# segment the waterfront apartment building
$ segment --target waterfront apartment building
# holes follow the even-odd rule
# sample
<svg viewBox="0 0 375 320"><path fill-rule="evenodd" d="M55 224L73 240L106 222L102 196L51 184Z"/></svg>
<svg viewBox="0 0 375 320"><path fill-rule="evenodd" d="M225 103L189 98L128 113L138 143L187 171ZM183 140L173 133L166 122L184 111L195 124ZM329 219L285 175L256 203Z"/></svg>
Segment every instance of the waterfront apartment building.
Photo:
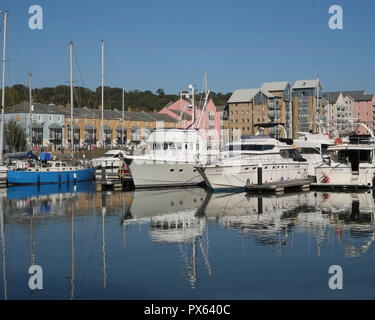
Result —
<svg viewBox="0 0 375 320"><path fill-rule="evenodd" d="M373 94L368 94L364 91L340 91L336 92L327 92L323 94L325 101L324 107L323 108L324 118L327 122L329 130L337 131L342 135L348 134L354 130L358 134L367 134L366 130L361 127L353 127L348 124L353 123L360 122L366 125L372 130L374 130L375 115L374 111L375 105L375 98Z"/></svg>
<svg viewBox="0 0 375 320"><path fill-rule="evenodd" d="M124 111L124 121L122 130L122 112L116 109L103 111L103 129L101 118L102 111L99 109L90 109L84 106L84 108L74 108L74 130L75 134L79 139L76 138L75 145L86 149L90 149L94 146L102 146L105 148L111 148L132 142L136 144L147 138L150 132L157 127L175 128L177 123L174 118L167 115L160 115L156 113L136 112ZM65 114L66 127L70 127L70 114ZM70 144L70 135L68 132L65 137L66 141ZM124 136L121 135L123 131ZM102 137L103 130L103 139Z"/></svg>
<svg viewBox="0 0 375 320"><path fill-rule="evenodd" d="M322 86L318 78L314 80L299 80L295 82L292 88L292 134L293 138L298 137L298 132L318 132L318 126L317 121L320 120L320 116L322 112Z"/></svg>
<svg viewBox="0 0 375 320"><path fill-rule="evenodd" d="M261 124L269 122L269 101L275 97L269 92L260 88L255 89L241 89L235 90L227 102L228 106L229 138L231 142L240 139L241 135L246 135L260 133L269 134L269 129L262 129Z"/></svg>
<svg viewBox="0 0 375 320"><path fill-rule="evenodd" d="M174 118L164 114L141 112L124 112L124 121L122 130L122 111L116 110L104 110L103 136L104 144L106 148L119 146L131 142L136 144L147 137L150 132L157 127L174 128L177 126L177 122ZM32 119L31 123L32 133L32 145L35 147L53 151L63 149L69 149L71 144L71 113L70 109L52 104L48 105L37 103L33 103L32 110ZM73 121L73 139L75 149L90 149L94 147L102 146L101 140L102 136L101 117L101 109L74 108ZM11 119L16 119L25 130L26 136L30 136L29 130L30 126L30 113L29 102L24 102L17 105L5 108L5 124ZM125 132L122 138L122 131Z"/></svg>
<svg viewBox="0 0 375 320"><path fill-rule="evenodd" d="M64 126L65 122L65 116L60 110L60 108L53 104L48 105L37 103L33 103L31 115L31 135L30 132L30 107L29 102L23 102L16 105L5 108L4 115L4 122L5 124L12 119L17 121L25 131L26 136L28 140L32 139L32 145L38 148L45 146L51 146L52 149L56 150L62 147L65 130Z"/></svg>
<svg viewBox="0 0 375 320"><path fill-rule="evenodd" d="M284 127L287 134L292 131L291 122L292 118L291 93L291 87L289 81L282 81L278 82L265 82L260 88L272 94L274 97L269 99L269 114L270 122L278 123ZM286 138L282 128L278 127L274 127L270 129L270 134L273 136Z"/></svg>
<svg viewBox="0 0 375 320"><path fill-rule="evenodd" d="M349 134L351 130L348 125L348 121L353 120L354 114L354 110L355 100L349 95L342 92L327 92L323 94L323 103L322 120L328 132L336 134L341 136Z"/></svg>
<svg viewBox="0 0 375 320"><path fill-rule="evenodd" d="M343 94L351 96L354 100L354 121L363 123L367 126L373 131L374 129L374 110L375 100L373 94L367 94L366 91L344 91ZM356 130L357 134L367 134L367 131L362 127L357 126Z"/></svg>

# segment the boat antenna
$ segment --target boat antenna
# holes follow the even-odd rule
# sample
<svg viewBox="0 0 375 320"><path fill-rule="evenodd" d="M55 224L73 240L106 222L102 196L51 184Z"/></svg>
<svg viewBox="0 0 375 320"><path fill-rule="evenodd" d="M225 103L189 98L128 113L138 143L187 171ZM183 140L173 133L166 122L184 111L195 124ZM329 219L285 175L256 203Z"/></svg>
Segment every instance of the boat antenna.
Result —
<svg viewBox="0 0 375 320"><path fill-rule="evenodd" d="M5 11L3 11L3 48L2 69L2 90L1 111L1 115L0 136L0 165L4 164L3 163L3 146L4 140L3 142L4 136L4 120L5 98L5 69L6 63L5 65L6 59L6 37L7 23L7 19L8 13Z"/></svg>

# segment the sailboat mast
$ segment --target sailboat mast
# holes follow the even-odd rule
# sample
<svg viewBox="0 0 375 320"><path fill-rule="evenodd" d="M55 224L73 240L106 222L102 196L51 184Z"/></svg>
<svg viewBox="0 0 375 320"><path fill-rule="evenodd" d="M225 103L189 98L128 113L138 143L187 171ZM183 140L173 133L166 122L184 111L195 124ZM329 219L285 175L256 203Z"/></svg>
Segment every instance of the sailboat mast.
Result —
<svg viewBox="0 0 375 320"><path fill-rule="evenodd" d="M104 148L105 139L104 136L104 40L101 41L102 53L102 74L101 72L102 83L101 88L102 86L101 95L101 132L102 144Z"/></svg>
<svg viewBox="0 0 375 320"><path fill-rule="evenodd" d="M31 149L33 148L32 137L32 74L30 71L29 76L29 144Z"/></svg>
<svg viewBox="0 0 375 320"><path fill-rule="evenodd" d="M5 73L6 51L6 40L7 18L7 12L3 12L3 29L4 27L3 34L3 49L2 70L2 90L1 111L1 116L0 137L0 165L4 164L3 163L3 148L4 140L3 142L4 130L4 119L5 97Z"/></svg>
<svg viewBox="0 0 375 320"><path fill-rule="evenodd" d="M71 140L71 157L73 161L74 149L74 138L73 119L73 94L73 60L72 62L73 56L73 43L71 42L69 43L70 51L70 84L71 104L71 111L70 124L70 128L71 134L70 132Z"/></svg>
<svg viewBox="0 0 375 320"><path fill-rule="evenodd" d="M124 140L124 108L125 100L124 102L125 96L125 87L123 87L122 94L122 120L121 133L121 137L122 141L121 142L121 146L123 146Z"/></svg>

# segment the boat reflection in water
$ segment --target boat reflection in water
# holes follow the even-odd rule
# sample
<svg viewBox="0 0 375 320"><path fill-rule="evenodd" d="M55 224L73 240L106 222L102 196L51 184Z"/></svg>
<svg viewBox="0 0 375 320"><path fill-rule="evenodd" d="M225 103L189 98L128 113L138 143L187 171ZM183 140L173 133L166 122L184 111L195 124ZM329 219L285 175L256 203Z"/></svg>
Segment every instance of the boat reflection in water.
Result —
<svg viewBox="0 0 375 320"><path fill-rule="evenodd" d="M310 193L287 194L280 196L260 196L241 193L235 194L211 194L206 206L203 210L207 219L215 220L225 227L237 229L244 235L255 239L256 243L263 245L277 245L277 253L281 255L281 247L287 243L288 237L292 243L295 233L315 235L317 246L317 255L320 256L321 241L330 237L335 233L340 243L344 248L346 257L354 257L366 252L375 239L374 208L374 197L371 192L355 193L334 193L308 192ZM349 237L342 237L345 231L349 233ZM365 239L363 243L358 243L361 238Z"/></svg>
<svg viewBox="0 0 375 320"><path fill-rule="evenodd" d="M56 185L58 184L44 185L10 186L7 191L6 196L7 201L5 202L7 216L15 216L32 214L49 215L56 215L65 216L69 210L69 206L66 201L69 200L73 201L79 194L84 193L92 194L95 190L95 185L91 182L80 182L75 184L68 184Z"/></svg>
<svg viewBox="0 0 375 320"><path fill-rule="evenodd" d="M188 188L186 189L162 190L153 190L135 191L129 211L123 221L123 225L128 225L132 223L147 222L150 224L149 235L152 241L159 243L176 244L183 259L185 267L185 271L183 273L189 280L191 287L195 288L198 276L197 271L197 262L199 250L201 252L208 274L212 274L208 256L208 234L206 226L206 220L199 210L207 199L207 192L201 188Z"/></svg>

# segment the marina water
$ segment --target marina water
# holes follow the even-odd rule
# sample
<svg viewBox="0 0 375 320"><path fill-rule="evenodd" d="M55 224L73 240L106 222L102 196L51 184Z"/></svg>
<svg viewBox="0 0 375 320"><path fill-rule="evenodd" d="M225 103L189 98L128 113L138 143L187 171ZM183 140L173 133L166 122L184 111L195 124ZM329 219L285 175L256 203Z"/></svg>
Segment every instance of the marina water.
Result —
<svg viewBox="0 0 375 320"><path fill-rule="evenodd" d="M374 245L375 235L374 213L375 201L372 191L338 193L314 191L261 196L242 193L213 193L201 188L162 190L146 190L123 192L97 192L92 182L60 185L18 186L0 190L1 220L1 232L0 299L314 299L372 299L375 292L375 280L373 268L375 261ZM28 285L29 277L28 270L31 265L40 265L43 271L43 290L31 290ZM327 284L331 276L328 271L333 264L343 268L343 290L331 290Z"/></svg>

